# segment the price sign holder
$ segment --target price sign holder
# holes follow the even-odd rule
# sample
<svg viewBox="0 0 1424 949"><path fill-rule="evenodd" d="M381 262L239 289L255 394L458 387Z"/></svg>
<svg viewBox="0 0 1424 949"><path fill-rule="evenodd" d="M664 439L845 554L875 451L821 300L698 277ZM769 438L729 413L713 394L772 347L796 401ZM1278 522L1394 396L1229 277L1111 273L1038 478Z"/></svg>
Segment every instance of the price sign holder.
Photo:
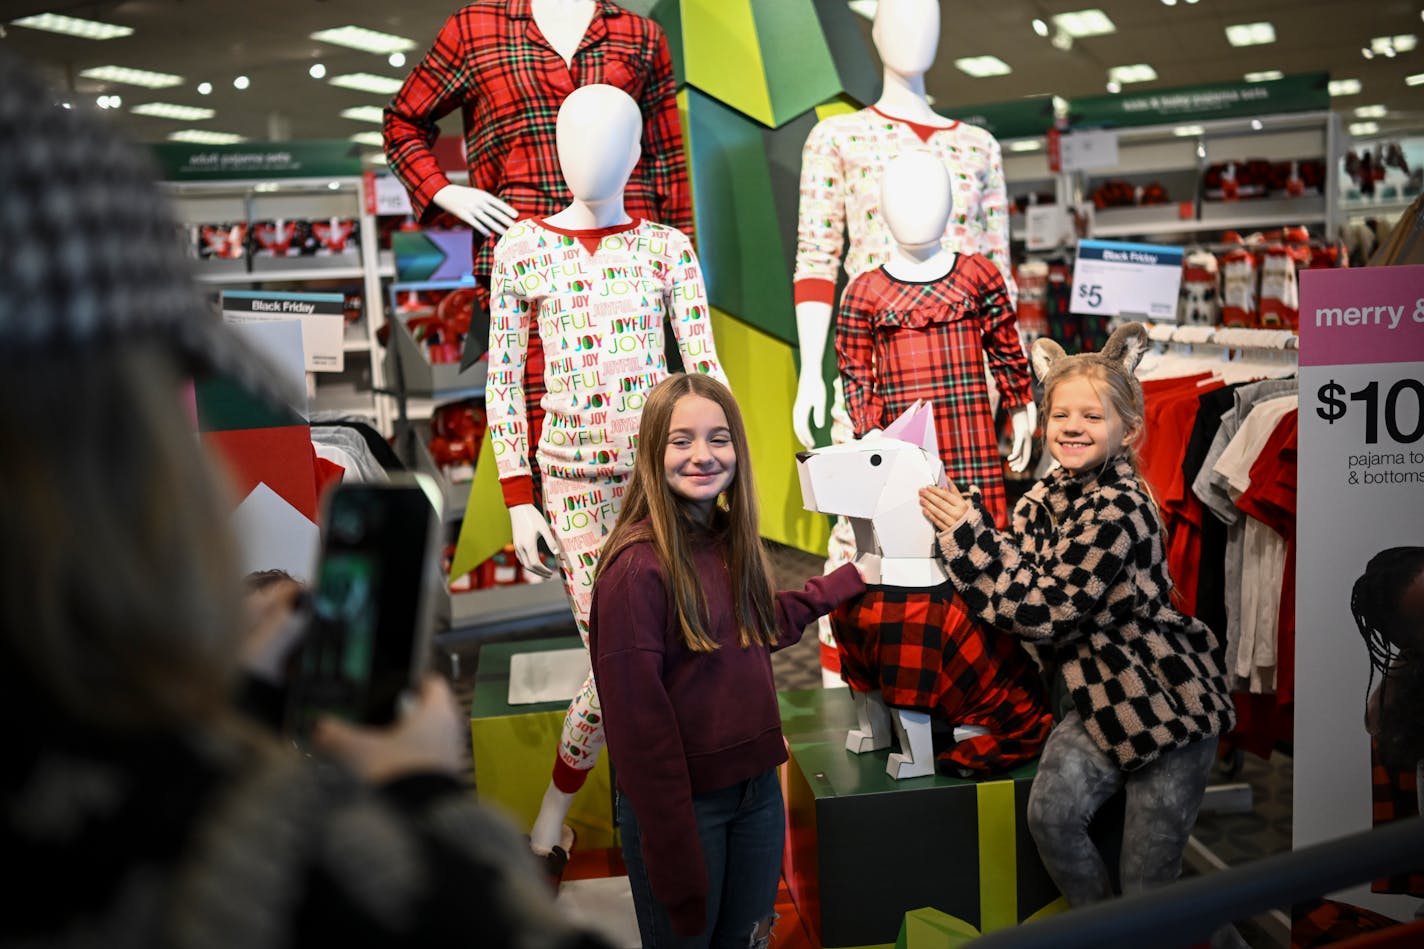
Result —
<svg viewBox="0 0 1424 949"><path fill-rule="evenodd" d="M1368 651L1355 622L1356 605L1376 611L1382 607L1357 600L1355 587L1372 559L1396 547L1424 547L1424 266L1304 271L1300 279L1300 382L1297 523L1293 841L1298 848L1371 828L1372 821L1370 738L1363 724L1370 674ZM1347 891L1340 899L1401 919L1411 917L1418 900L1372 893L1364 886ZM1365 583L1360 595L1370 600L1379 584Z"/></svg>
<svg viewBox="0 0 1424 949"><path fill-rule="evenodd" d="M1178 247L1093 240L1081 240L1075 261L1070 309L1074 313L1090 315L1143 317L1151 320L1175 322L1182 273L1184 250Z"/></svg>
<svg viewBox="0 0 1424 949"><path fill-rule="evenodd" d="M221 304L224 321L240 324L293 320L300 323L305 368L307 372L341 372L344 368L344 295L339 293L305 293L222 291Z"/></svg>

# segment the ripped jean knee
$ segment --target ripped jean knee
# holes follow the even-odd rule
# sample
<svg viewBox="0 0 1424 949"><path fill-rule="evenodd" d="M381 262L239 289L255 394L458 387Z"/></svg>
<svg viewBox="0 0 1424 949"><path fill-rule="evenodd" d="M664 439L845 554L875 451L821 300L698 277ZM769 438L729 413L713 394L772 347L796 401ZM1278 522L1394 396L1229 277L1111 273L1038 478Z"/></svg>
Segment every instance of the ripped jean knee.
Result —
<svg viewBox="0 0 1424 949"><path fill-rule="evenodd" d="M750 949L768 949L775 922L780 917L774 911L771 916L759 922L753 927L747 944Z"/></svg>

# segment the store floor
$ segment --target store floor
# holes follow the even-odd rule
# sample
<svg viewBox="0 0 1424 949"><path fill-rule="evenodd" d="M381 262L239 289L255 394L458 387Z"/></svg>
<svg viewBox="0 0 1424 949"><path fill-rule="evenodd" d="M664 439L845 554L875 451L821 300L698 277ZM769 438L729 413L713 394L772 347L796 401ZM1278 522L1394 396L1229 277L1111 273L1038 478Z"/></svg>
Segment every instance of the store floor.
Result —
<svg viewBox="0 0 1424 949"><path fill-rule="evenodd" d="M1228 776L1224 769L1213 778L1215 784L1244 783L1250 786L1250 811L1237 813L1202 813L1193 835L1213 859L1230 867L1291 848L1291 789L1292 767L1289 756L1278 752L1267 761L1248 753L1241 759L1239 773ZM822 683L818 642L812 627L798 644L772 656L777 688L784 691L812 688ZM778 588L799 588L808 578L821 572L823 558L772 543L770 558ZM468 705L474 681L477 646L469 643L454 646L457 692L463 704ZM1277 942L1268 929L1248 920L1238 925L1252 949L1276 949L1285 943ZM580 886L590 891L589 905L608 904L609 895L598 889L606 883ZM539 632L545 635L569 634L572 630L558 629Z"/></svg>

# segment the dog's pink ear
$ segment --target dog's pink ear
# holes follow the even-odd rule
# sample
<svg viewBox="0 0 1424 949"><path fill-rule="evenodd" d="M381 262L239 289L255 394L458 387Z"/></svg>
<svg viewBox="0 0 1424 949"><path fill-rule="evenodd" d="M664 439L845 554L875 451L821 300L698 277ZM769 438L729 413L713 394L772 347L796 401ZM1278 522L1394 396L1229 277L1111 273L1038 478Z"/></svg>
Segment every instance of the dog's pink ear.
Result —
<svg viewBox="0 0 1424 949"><path fill-rule="evenodd" d="M920 410L923 403L918 400L907 409L884 429L884 436L918 444L922 438L923 432L919 426L923 424L923 420Z"/></svg>
<svg viewBox="0 0 1424 949"><path fill-rule="evenodd" d="M922 449L932 458L939 458L940 454L937 439L936 427L934 423L933 404L929 402L923 402L921 411L924 427L921 437L918 441Z"/></svg>

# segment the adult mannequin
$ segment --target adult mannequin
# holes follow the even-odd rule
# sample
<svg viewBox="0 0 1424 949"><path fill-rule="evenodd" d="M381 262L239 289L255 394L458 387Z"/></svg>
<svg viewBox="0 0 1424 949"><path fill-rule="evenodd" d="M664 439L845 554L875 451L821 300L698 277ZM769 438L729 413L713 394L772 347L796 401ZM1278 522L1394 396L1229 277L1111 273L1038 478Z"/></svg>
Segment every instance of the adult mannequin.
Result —
<svg viewBox="0 0 1424 949"><path fill-rule="evenodd" d="M711 338L709 315L699 267L688 238L675 229L630 216L625 198L629 177L640 161L643 120L638 103L617 87L595 84L575 89L562 103L556 120L556 149L572 203L550 217L520 220L508 229L495 248L491 285L490 367L485 396L490 433L520 563L533 572L550 575L538 556L540 543L556 554L581 637L587 642L593 574L602 542L616 520L632 464L643 394L666 375L663 328L670 321L687 371L722 377ZM529 839L534 850L563 859L572 840L563 819L604 744L597 697L591 674L567 714L553 776ZM531 464L525 355L536 340L548 355L540 380L547 417ZM535 465L541 477L543 510L535 503L532 483Z"/></svg>
<svg viewBox="0 0 1424 949"><path fill-rule="evenodd" d="M692 232L691 204L676 98L676 83L667 39L659 25L605 0L475 0L453 13L385 111L384 136L389 167L408 189L417 221L427 225L445 210L475 229L472 270L480 303L486 304L494 240L520 216L551 215L570 201L555 152L554 118L563 99L577 87L595 83L616 85L637 100L643 113L643 158L632 174L625 201L632 215ZM452 184L432 152L442 116L461 111L469 186ZM526 354L532 379L541 378L543 355L536 340ZM536 433L543 422L537 391L533 388L528 422Z"/></svg>
<svg viewBox="0 0 1424 949"><path fill-rule="evenodd" d="M595 0L530 0L530 11L536 27L551 48L571 67L574 53L585 34L597 8ZM487 191L478 188L450 184L436 192L433 199L434 203L468 224L483 236L501 235L519 214L515 208Z"/></svg>
<svg viewBox="0 0 1424 949"><path fill-rule="evenodd" d="M934 61L941 27L938 0L881 0L871 33L883 65L883 93L871 109L822 121L812 132L803 155L802 194L796 275L796 316L801 363L792 425L803 446L812 447L811 425L824 425L827 394L820 369L832 318L836 270L843 264L850 278L886 261L893 243L880 218L874 197L865 193L858 202L847 164L867 171L866 181L878 181L884 162L915 141L934 145L956 172L968 173L967 190L955 195L961 220L947 221L943 241L950 249L985 253L1001 270L1010 289L1006 195L997 143L982 130L945 120L934 112L925 97L924 74ZM860 138L873 138L870 151L847 162L841 146L844 126L855 126ZM832 441L839 442L849 437L832 412ZM851 249L842 261L842 226L850 229ZM827 168L839 165L842 171L827 174ZM830 220L829 233L817 223ZM1016 441L1014 456L1025 454Z"/></svg>

